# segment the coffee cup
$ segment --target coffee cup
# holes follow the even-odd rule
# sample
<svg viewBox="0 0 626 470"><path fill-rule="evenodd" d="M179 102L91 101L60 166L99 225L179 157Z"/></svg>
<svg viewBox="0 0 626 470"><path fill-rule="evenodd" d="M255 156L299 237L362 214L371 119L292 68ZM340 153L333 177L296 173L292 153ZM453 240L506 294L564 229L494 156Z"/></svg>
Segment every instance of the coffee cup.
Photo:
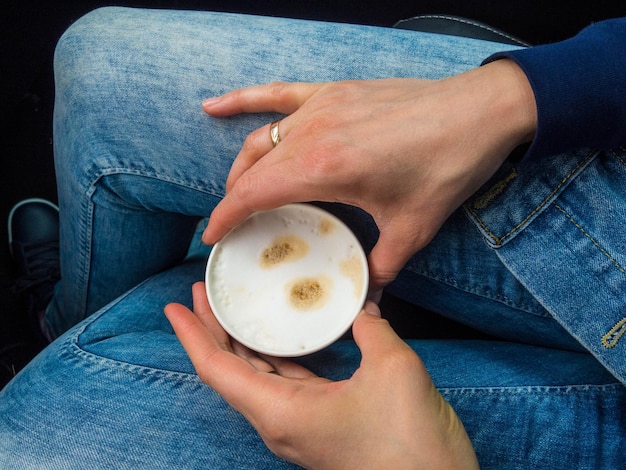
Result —
<svg viewBox="0 0 626 470"><path fill-rule="evenodd" d="M279 208L255 213L231 231L212 248L206 268L206 285L209 302L217 320L231 337L251 349L264 354L282 357L294 357L312 353L332 344L348 330L364 304L367 295L369 276L366 256L360 244L350 229L338 218L326 211L310 204L290 204Z"/></svg>

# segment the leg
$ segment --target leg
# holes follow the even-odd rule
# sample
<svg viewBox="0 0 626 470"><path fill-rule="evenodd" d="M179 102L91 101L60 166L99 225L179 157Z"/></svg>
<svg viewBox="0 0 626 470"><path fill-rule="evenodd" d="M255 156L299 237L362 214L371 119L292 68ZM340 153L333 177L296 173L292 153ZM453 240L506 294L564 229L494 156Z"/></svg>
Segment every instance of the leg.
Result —
<svg viewBox="0 0 626 470"><path fill-rule="evenodd" d="M196 377L184 351L171 331L161 310L172 298L190 301L190 283L202 277L203 261L179 266L142 284L54 342L24 370L0 395L0 468L68 468L83 465L93 468L283 468L292 467L273 456L247 422Z"/></svg>
<svg viewBox="0 0 626 470"><path fill-rule="evenodd" d="M111 8L98 10L77 21L60 40L55 57L57 96L54 121L56 166L61 214L62 281L47 316L52 331L57 335L148 276L177 262L184 254L197 217L208 215L224 191L224 182L232 160L248 132L274 118L266 115L244 116L221 120L207 118L200 110L201 100L238 87L277 80L321 81L398 76L442 77L474 67L486 56L506 46L493 43L389 29L186 11L155 11Z"/></svg>
<svg viewBox="0 0 626 470"><path fill-rule="evenodd" d="M298 29L288 21L186 12L150 12L112 9L100 11L78 22L62 40L57 53L58 104L55 119L57 166L60 179L66 273L57 305L62 310L78 299L77 313L60 316L58 332L119 291L183 256L196 216L206 215L220 194L229 162L248 131L270 120L271 116L250 116L224 121L209 120L193 110L201 98L240 86L274 79L315 80L413 75L435 78L472 67L500 45L371 28L298 22ZM115 467L142 464L169 467L188 461L190 467L279 467L284 464L267 453L250 427L198 380L161 314L165 302L188 299L189 284L202 277L202 264L181 266L152 278L61 337L4 390L0 399L0 455L12 463L71 462L88 460ZM465 422L485 468L517 468L528 462L544 468L560 468L565 464L611 468L621 453L623 423L619 414L602 410L624 408L624 389L587 354L505 343L415 342L414 347L422 355L437 384ZM356 367L359 357L352 343L340 343L303 361L330 378L346 377ZM338 30L342 39L327 53L326 43ZM279 43L286 56L263 55ZM250 56L264 59L251 67L258 73L250 74ZM560 439L558 453L553 453L555 432ZM128 276L125 263L137 258ZM397 288L410 299L410 286ZM254 29L254 45L244 42ZM564 462L570 456L580 461ZM181 37L199 38L182 42Z"/></svg>
<svg viewBox="0 0 626 470"><path fill-rule="evenodd" d="M457 211L446 223L432 242L409 261L396 280L387 290L410 302L502 339L536 345L579 351L585 350L575 338L570 335L503 264L495 250L487 246L483 238L463 212Z"/></svg>
<svg viewBox="0 0 626 470"><path fill-rule="evenodd" d="M0 393L0 467L31 468L46 464L46 468L68 468L80 463L96 468L292 468L289 464L274 457L248 423L199 380L161 310L171 299L190 304L190 284L203 277L203 261L181 265L150 279L60 337ZM619 412L626 404L626 390L588 354L503 342L502 341L411 341L411 345L423 359L436 384L463 420L484 469L546 468L618 468L626 443L624 416ZM337 380L349 377L359 364L360 355L354 343L346 340L300 361L319 374Z"/></svg>

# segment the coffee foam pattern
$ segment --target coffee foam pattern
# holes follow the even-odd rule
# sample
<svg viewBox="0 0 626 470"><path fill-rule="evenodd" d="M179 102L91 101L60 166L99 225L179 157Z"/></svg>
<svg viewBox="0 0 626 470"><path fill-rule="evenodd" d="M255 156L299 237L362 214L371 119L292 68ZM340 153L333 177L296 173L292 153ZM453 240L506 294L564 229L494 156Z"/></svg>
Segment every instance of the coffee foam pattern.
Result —
<svg viewBox="0 0 626 470"><path fill-rule="evenodd" d="M360 245L352 233L341 221L311 205L293 204L275 210L256 213L228 234L212 251L207 269L207 290L211 304L218 320L230 335L252 349L276 356L297 356L321 349L340 337L350 326L363 304L367 292L368 273L365 255Z"/></svg>

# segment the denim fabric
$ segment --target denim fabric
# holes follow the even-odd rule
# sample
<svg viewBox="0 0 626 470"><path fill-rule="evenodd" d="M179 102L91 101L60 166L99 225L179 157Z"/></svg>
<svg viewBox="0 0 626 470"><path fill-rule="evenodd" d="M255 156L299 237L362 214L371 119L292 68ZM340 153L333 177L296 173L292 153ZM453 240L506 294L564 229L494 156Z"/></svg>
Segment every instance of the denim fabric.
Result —
<svg viewBox="0 0 626 470"><path fill-rule="evenodd" d="M205 253L192 248L192 259L183 263L199 219L207 216L223 194L227 170L248 132L276 118L269 115L249 115L223 119L210 119L201 111L200 100L238 87L277 80L315 81L400 76L439 78L478 66L485 57L511 46L475 40L380 28L223 14L105 8L78 20L60 40L56 53L55 153L61 212L62 280L46 317L53 332L61 336L0 393L0 468L290 468L270 453L248 423L199 380L161 311L172 300L190 304L190 283L202 279ZM401 297L500 337L500 341L421 340L409 343L423 359L436 384L464 422L483 468L618 468L625 450L626 390L616 377L624 373L619 308L624 303L618 227L623 219L623 153L600 154L583 152L532 163L513 159L466 206L451 217L435 240L409 262L389 290ZM320 374L335 379L348 377L358 366L360 356L353 342L343 341L300 361ZM369 216L348 206L324 205L351 225L366 248L372 247L378 233Z"/></svg>
<svg viewBox="0 0 626 470"><path fill-rule="evenodd" d="M460 72L479 65L483 57L504 47L495 43L380 28L182 11L168 12L115 9L102 9L78 21L61 39L56 54L55 148L61 220L63 283L48 320L52 330L57 335L153 273L177 262L184 254L198 216L207 216L225 191L226 174L246 135L276 117L267 115L247 115L224 119L210 119L201 111L201 100L242 86L275 81L313 81L410 76L436 78Z"/></svg>
<svg viewBox="0 0 626 470"><path fill-rule="evenodd" d="M247 421L200 381L162 312L164 305L172 300L191 305L190 284L203 278L204 260L189 261L151 278L61 336L0 393L0 468L41 469L95 468L102 469L265 469L294 468L271 454ZM409 342L424 361L436 385L461 418L474 445L483 469L617 469L626 447L623 437L625 390L590 354L498 341L421 340ZM298 360L306 366L330 379L346 379L359 366L360 354L352 341L341 341L318 353Z"/></svg>
<svg viewBox="0 0 626 470"><path fill-rule="evenodd" d="M503 262L566 330L594 355L622 382L626 382L626 311L626 237L623 230L623 222L626 218L626 148L603 152L582 150L575 154L561 155L543 161L523 162L502 171L509 176L493 181L487 192L493 192L479 209L470 201L466 207L476 223L487 235L489 242L499 247L495 252ZM532 178L526 164L543 176ZM481 199L485 196L479 193L474 201Z"/></svg>

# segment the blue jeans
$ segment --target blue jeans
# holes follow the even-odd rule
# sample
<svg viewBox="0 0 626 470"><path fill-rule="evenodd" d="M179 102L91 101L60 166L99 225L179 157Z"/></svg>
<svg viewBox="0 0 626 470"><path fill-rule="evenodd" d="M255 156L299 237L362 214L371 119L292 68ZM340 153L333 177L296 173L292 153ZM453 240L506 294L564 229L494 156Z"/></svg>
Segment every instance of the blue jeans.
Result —
<svg viewBox="0 0 626 470"><path fill-rule="evenodd" d="M276 118L266 114L212 120L201 112L200 100L243 86L277 80L311 81L410 76L435 79L475 67L490 54L511 46L460 38L380 28L198 12L157 11L108 8L94 12L76 22L60 40L56 53L55 155L61 213L62 277L47 313L48 326L58 338L0 393L0 468L292 468L269 452L253 428L199 379L161 311L172 300L191 305L190 285L203 277L206 250L188 250L198 224L223 196L227 172L247 133ZM388 290L400 297L494 335L500 340L414 340L409 343L423 359L435 383L465 424L483 468L619 468L626 450L626 391L623 385L624 355L619 333L606 337L606 323L620 323L610 315L626 302L620 270L624 241L615 230L624 219L623 153L580 152L543 162L509 161L495 178L448 221L434 241L411 260ZM360 354L348 339L298 361L332 380L348 377L358 366ZM325 205L351 226L367 250L375 243L377 232L369 216L349 206ZM592 207L577 204L592 204L598 189L608 194L612 214L603 229Z"/></svg>

